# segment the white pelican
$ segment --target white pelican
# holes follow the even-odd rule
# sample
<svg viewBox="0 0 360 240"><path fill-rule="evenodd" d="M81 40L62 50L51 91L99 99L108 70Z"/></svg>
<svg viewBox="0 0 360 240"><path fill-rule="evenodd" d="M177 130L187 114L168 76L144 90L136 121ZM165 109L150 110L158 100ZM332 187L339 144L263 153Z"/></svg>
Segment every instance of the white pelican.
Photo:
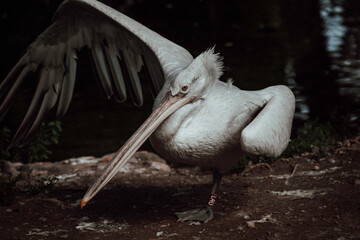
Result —
<svg viewBox="0 0 360 240"><path fill-rule="evenodd" d="M193 220L206 222L213 217L211 208L214 204L216 198L215 191L223 173L227 173L240 158L244 152L274 156L280 155L287 146L289 141L295 105L293 93L285 86L274 86L258 91L243 91L229 83L224 83L219 80L223 70L221 58L211 48L194 59L188 51L154 32L134 20L111 8L95 0L65 0L54 14L53 22L28 48L26 52L7 76L0 86L0 96L3 100L0 109L0 118L5 115L26 76L36 71L40 73L37 89L25 117L13 139L13 144L18 143L24 144L29 141L47 113L54 108L58 117L63 117L70 103L74 87L77 63L77 52L86 45L90 50L94 65L97 71L102 92L109 98L113 97L120 102L127 99L126 86L136 106L143 104L143 96L138 73L142 67L150 74L152 90L157 96L154 103L153 113L149 117L117 153L103 173L85 195L81 202L81 208L93 198L130 158L149 136L154 149L162 156L170 161L211 167L215 169L213 188L207 206L177 214L181 221Z"/></svg>

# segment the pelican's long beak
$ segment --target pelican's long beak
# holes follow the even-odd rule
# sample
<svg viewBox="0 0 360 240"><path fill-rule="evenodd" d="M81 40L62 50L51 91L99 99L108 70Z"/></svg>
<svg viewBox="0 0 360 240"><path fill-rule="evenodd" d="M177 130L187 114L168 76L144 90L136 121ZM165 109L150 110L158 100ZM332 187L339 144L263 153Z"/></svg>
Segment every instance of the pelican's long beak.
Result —
<svg viewBox="0 0 360 240"><path fill-rule="evenodd" d="M197 97L189 97L182 95L178 95L172 96L169 91L159 105L147 119L140 127L128 140L120 149L108 165L102 174L97 180L89 189L86 193L82 200L80 204L81 208L97 194L115 175L121 167L123 167L130 159L136 151L164 120L177 110L186 104L194 101Z"/></svg>

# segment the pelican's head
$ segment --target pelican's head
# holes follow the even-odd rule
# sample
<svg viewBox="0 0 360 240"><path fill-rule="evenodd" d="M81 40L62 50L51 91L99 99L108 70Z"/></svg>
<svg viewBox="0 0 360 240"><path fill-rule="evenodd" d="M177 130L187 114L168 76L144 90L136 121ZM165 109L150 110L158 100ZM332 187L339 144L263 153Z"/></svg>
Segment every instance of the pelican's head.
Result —
<svg viewBox="0 0 360 240"><path fill-rule="evenodd" d="M202 97L213 85L215 81L219 79L223 72L223 64L222 59L219 55L214 53L214 47L204 52L194 59L192 63L186 68L179 73L170 85L170 89L171 95L175 96L180 93L184 95L198 97Z"/></svg>

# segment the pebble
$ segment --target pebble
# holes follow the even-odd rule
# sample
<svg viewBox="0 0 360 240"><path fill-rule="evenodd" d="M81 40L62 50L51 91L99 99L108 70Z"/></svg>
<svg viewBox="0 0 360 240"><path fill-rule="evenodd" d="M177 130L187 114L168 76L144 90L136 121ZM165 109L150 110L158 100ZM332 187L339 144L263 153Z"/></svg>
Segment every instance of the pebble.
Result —
<svg viewBox="0 0 360 240"><path fill-rule="evenodd" d="M247 227L251 228L255 228L255 223L251 221L249 222L247 222Z"/></svg>
<svg viewBox="0 0 360 240"><path fill-rule="evenodd" d="M156 235L157 237L162 236L164 232L162 231L160 231L156 233Z"/></svg>
<svg viewBox="0 0 360 240"><path fill-rule="evenodd" d="M360 179L355 179L354 184L356 185L360 185Z"/></svg>

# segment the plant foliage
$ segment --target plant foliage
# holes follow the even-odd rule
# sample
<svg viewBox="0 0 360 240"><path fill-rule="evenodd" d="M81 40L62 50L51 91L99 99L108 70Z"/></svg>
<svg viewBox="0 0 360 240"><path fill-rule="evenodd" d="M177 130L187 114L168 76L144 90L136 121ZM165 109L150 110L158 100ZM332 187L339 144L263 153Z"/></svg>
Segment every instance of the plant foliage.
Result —
<svg viewBox="0 0 360 240"><path fill-rule="evenodd" d="M51 156L52 152L51 148L58 143L62 129L60 121L52 121L47 123L43 123L36 136L27 146L21 148L15 147L9 150L6 146L9 146L11 133L10 129L6 126L0 129L0 158L8 159L14 162L17 161L28 163L38 161L42 161L47 159Z"/></svg>

